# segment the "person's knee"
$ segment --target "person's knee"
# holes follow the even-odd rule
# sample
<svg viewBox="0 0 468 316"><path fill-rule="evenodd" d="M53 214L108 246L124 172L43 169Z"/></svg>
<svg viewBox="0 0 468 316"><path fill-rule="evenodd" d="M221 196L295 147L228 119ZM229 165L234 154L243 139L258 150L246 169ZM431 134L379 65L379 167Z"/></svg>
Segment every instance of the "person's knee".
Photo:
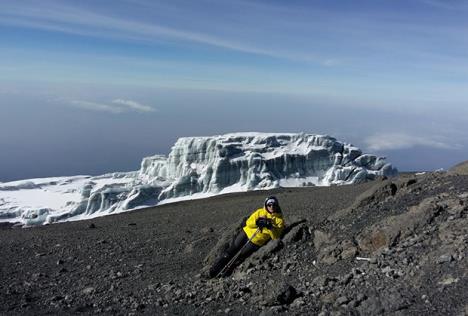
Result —
<svg viewBox="0 0 468 316"><path fill-rule="evenodd" d="M244 231L242 229L237 235L233 244L233 246L239 249L240 248L244 245L245 245L248 240L248 239Z"/></svg>
<svg viewBox="0 0 468 316"><path fill-rule="evenodd" d="M250 255L258 249L259 248L254 245L250 243L243 248L239 255L239 260L243 261L243 260L247 259Z"/></svg>

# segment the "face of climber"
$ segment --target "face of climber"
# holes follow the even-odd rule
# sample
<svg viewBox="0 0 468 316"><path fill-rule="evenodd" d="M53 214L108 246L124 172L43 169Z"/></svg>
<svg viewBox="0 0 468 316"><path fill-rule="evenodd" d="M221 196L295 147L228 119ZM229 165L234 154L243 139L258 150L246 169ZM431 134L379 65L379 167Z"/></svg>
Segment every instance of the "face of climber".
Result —
<svg viewBox="0 0 468 316"><path fill-rule="evenodd" d="M275 211L276 207L276 203L272 202L270 202L266 204L267 208L267 211L271 213L273 213Z"/></svg>
<svg viewBox="0 0 468 316"><path fill-rule="evenodd" d="M264 208L270 213L276 212L280 211L277 198L273 196L269 196L265 201Z"/></svg>

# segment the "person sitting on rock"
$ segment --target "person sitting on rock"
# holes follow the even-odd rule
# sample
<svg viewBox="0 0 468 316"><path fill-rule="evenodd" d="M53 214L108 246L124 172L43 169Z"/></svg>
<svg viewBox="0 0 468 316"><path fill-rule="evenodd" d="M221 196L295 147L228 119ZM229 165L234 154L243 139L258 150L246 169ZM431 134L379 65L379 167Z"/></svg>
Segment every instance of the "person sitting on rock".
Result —
<svg viewBox="0 0 468 316"><path fill-rule="evenodd" d="M239 264L259 248L264 245L271 239L278 239L282 234L284 227L284 222L281 209L277 198L273 196L269 196L265 201L263 207L258 209L250 215L250 217L246 220L245 225L236 236L235 235L228 247L215 261L209 271L209 276L212 278L222 274L227 276L232 272L233 268ZM237 254L237 258L233 262L230 262Z"/></svg>

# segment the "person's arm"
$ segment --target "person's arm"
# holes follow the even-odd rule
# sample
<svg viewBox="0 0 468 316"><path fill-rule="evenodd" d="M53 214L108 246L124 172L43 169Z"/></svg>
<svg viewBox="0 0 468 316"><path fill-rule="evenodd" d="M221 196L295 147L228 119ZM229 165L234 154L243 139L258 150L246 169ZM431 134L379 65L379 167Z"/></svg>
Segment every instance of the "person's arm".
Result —
<svg viewBox="0 0 468 316"><path fill-rule="evenodd" d="M259 217L259 210L256 211L250 215L246 222L246 226L250 228L257 228L256 222Z"/></svg>
<svg viewBox="0 0 468 316"><path fill-rule="evenodd" d="M275 218L273 221L273 227L270 229L269 230L270 237L273 239L278 239L281 235L284 228L284 220L281 218Z"/></svg>

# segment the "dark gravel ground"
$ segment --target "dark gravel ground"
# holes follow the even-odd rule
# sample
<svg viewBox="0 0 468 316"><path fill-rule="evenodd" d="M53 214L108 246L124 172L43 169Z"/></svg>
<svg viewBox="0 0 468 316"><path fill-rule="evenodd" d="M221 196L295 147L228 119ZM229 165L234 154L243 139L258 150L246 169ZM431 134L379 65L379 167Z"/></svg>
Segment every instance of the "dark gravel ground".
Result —
<svg viewBox="0 0 468 316"><path fill-rule="evenodd" d="M346 186L284 189L225 195L202 200L187 201L84 221L63 223L26 229L3 226L0 230L1 260L0 313L7 314L180 314L199 315L226 314L265 315L278 313L335 315L418 314L464 315L468 313L467 221L468 177L460 175L430 174L420 177L405 175L397 179ZM268 244L238 268L231 277L208 280L201 274L224 240L233 234L237 222L262 205L265 195L275 194L280 200L290 230L280 241Z"/></svg>

